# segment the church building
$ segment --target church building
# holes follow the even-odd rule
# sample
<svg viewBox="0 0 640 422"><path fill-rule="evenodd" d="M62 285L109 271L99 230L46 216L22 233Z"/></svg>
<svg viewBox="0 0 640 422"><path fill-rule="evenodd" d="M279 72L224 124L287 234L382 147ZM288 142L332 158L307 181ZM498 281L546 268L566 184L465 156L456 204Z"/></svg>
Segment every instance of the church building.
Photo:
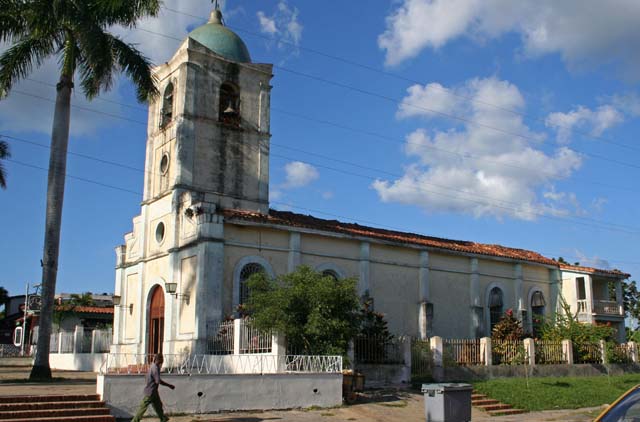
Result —
<svg viewBox="0 0 640 422"><path fill-rule="evenodd" d="M370 294L376 310L385 314L392 332L423 338L436 335L446 338L475 338L489 335L491 328L505 311L511 308L529 331L537 315L553 316L562 297L585 323L610 322L624 337L624 313L622 309L622 283L629 276L621 272L565 265L531 251L380 229L269 209L270 106L272 65L254 63L244 42L223 24L221 11L215 9L208 23L193 30L168 62L155 69L161 95L149 105L143 202L123 245L117 247L115 293L120 301L115 310L112 353L207 353L207 326L234 314L236 307L248 298L247 278L260 270L274 277L304 265L337 279L356 277L360 294Z"/></svg>

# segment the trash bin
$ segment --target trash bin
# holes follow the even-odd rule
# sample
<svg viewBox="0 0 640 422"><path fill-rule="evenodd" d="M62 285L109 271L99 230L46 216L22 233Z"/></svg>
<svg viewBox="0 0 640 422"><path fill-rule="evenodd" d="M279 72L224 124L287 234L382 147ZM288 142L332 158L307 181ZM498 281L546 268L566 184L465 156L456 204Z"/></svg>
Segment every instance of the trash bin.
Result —
<svg viewBox="0 0 640 422"><path fill-rule="evenodd" d="M439 384L423 384L421 390L424 395L425 415L427 422L464 422L471 421L471 402L472 386L468 384L454 383L443 383Z"/></svg>

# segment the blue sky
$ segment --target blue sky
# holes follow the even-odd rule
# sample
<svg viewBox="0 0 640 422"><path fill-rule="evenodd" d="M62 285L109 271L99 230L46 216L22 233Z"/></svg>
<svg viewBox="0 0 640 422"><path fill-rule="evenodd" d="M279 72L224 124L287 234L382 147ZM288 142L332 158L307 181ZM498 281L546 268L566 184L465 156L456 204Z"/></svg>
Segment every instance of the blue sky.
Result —
<svg viewBox="0 0 640 422"><path fill-rule="evenodd" d="M635 135L640 132L640 53L636 47L640 34L640 4L636 1L554 0L432 0L295 2L271 0L230 1L223 5L227 24L244 39L255 62L274 63L272 102L271 199L273 208L435 236L522 248L600 268L620 268L636 278L640 270L638 208L640 148ZM89 103L75 92L62 232L57 292L113 292L115 247L121 243L139 209L142 191L147 108L137 103L130 85L122 78L112 91ZM19 295L26 283L40 280L49 136L57 66L54 59L44 64L0 103L0 133L8 138L13 158L7 163L8 189L0 192L0 218L2 230L0 285ZM212 4L206 0L166 0L160 18L143 22L136 31L113 30L143 50L156 63L165 62L190 30L206 21Z"/></svg>

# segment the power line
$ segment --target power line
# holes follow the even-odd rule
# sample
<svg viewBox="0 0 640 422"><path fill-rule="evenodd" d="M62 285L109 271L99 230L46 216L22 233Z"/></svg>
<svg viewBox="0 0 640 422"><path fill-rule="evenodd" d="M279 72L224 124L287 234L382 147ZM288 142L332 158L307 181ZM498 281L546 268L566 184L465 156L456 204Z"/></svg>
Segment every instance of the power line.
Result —
<svg viewBox="0 0 640 422"><path fill-rule="evenodd" d="M286 208L293 208L308 211L313 213L356 222L370 224L377 227L382 227L407 233L412 231L407 229L389 225L384 223L361 219L351 217L309 208L295 205L296 204L274 201L269 201L273 204L281 205ZM140 192L134 191L127 189L86 178L72 175L66 173L65 176L72 179L123 192L133 194L137 196L143 196ZM7 159L6 161L29 168L48 172L47 168L27 163L12 159ZM607 259L610 262L614 262L632 264L640 264L636 262ZM231 196L218 192L213 192L221 196L229 197ZM546 255L559 255L557 256L563 255L568 256L565 254L545 254Z"/></svg>
<svg viewBox="0 0 640 422"><path fill-rule="evenodd" d="M500 205L491 201L497 201L507 204L518 205L512 202L500 200L441 185L429 184L434 187L451 191L457 192L463 195L472 195L481 199L473 199L465 196L453 195L420 187L414 187L412 190L431 194L455 200L478 204L479 205L493 207L516 213L521 213L537 217L554 220L567 221L575 224L607 230L622 232L630 234L638 234L640 229L635 227L578 216L571 218L556 216L517 207L513 207L504 205ZM320 168L359 178L375 181L377 178L333 167L307 161L301 161L307 164ZM83 158L147 173L145 170L98 158L69 151L70 154L79 156ZM50 148L50 147L39 143L11 136L5 137L45 148ZM270 153L271 157L276 157L291 161L292 160L300 161L296 158ZM148 172L151 176L160 174L155 172ZM376 169L360 166L363 168L377 171ZM392 175L395 177L401 177L397 175ZM585 221L576 221L576 219ZM324 156L328 159L332 158Z"/></svg>
<svg viewBox="0 0 640 422"><path fill-rule="evenodd" d="M348 90L397 104L407 106L425 111L451 119L478 126L504 134L537 143L540 139L519 133L509 131L464 117L451 114L437 110L402 101L388 96L331 80L280 66L274 64L274 68L299 76L314 80L343 89ZM574 150L592 158L598 159L619 165L640 170L640 165L625 162L613 159L574 148ZM137 30L164 37L181 42L183 39L162 33L141 28L134 28Z"/></svg>
<svg viewBox="0 0 640 422"><path fill-rule="evenodd" d="M486 163L499 166L530 171L534 170L539 173L546 174L552 177L557 177L556 173L551 172L540 169L535 169L503 162L488 160L475 154L453 151L434 146L420 144L415 142L405 141L379 134L379 133L368 131L329 121L315 118L288 111L274 107L271 107L272 111L300 119L306 120L358 133L377 138L397 144L407 143L409 145L415 145L426 149L433 150L461 157L466 160L473 158L480 158ZM599 185L604 187L636 193L637 191L633 189L604 183L596 181L582 179L574 176L572 180L584 183L590 185ZM320 156L318 154L272 142L271 145L298 151L300 152ZM45 85L55 87L55 85L47 82L31 79L30 80ZM346 161L341 161L342 163L362 168L359 164ZM127 104L115 101L108 101L114 104L133 107ZM120 118L119 116L112 114L106 114L114 118ZM36 97L48 101L53 102L54 100ZM91 112L100 113L100 111L92 109ZM475 170L482 170L480 167L476 166ZM143 124L140 120L135 122ZM377 170L384 173L388 172Z"/></svg>
<svg viewBox="0 0 640 422"><path fill-rule="evenodd" d="M65 172L65 177L104 187L136 195L137 196L142 196L141 192L138 192L108 184L89 179L82 177L71 175ZM23 166L48 172L47 168L35 165L12 159L5 159L6 161Z"/></svg>
<svg viewBox="0 0 640 422"><path fill-rule="evenodd" d="M149 108L136 105L126 103L108 99L98 96L93 99L96 100L112 104L139 110L147 112ZM43 85L52 87L56 87L56 85L51 83L31 78L24 78L26 80Z"/></svg>
<svg viewBox="0 0 640 422"><path fill-rule="evenodd" d="M122 120L142 125L147 126L146 122L139 121L115 114L105 112L82 106L71 104L71 107L77 109L97 114L103 115ZM53 103L55 104L55 100L45 97L39 95L33 94L18 90L12 90L11 92L30 97Z"/></svg>
<svg viewBox="0 0 640 422"><path fill-rule="evenodd" d="M379 69L375 67L324 52L320 50L298 45L281 37L264 35L239 27L225 24L226 26L236 31L244 33L253 37L260 38L269 41L276 41L281 44L287 45L297 50L305 51L316 55L334 60L342 63L403 81L424 86L425 82L406 77L397 73ZM448 94L468 101L490 107L519 116L529 118L538 122L546 125L546 120L534 115L517 110L505 107L457 93L449 89L431 84L430 86ZM604 137L595 135L577 128L571 127L572 131L588 138L597 140L629 150L640 151L640 148L617 142ZM198 16L164 6L165 10L204 21L205 20L202 16ZM568 124L562 124L563 127L569 128Z"/></svg>

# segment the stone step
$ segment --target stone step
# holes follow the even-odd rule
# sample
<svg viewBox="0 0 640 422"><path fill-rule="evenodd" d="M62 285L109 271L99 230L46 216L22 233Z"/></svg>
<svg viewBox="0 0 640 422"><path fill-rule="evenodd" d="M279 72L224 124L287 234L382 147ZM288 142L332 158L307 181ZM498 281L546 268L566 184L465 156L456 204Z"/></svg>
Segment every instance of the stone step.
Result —
<svg viewBox="0 0 640 422"><path fill-rule="evenodd" d="M475 406L481 406L488 405L499 404L499 402L498 400L490 399L486 398L488 399L481 399L473 400L472 398L472 405Z"/></svg>
<svg viewBox="0 0 640 422"><path fill-rule="evenodd" d="M487 412L492 416L499 416L514 415L527 413L527 411L525 410L519 409L515 409L511 408L513 409L507 409L491 411Z"/></svg>
<svg viewBox="0 0 640 422"><path fill-rule="evenodd" d="M98 415L101 416L110 415L110 410L105 407L100 408L85 408L63 409L30 410L24 411L0 412L0 420L30 419L45 418L54 418L88 416L94 416Z"/></svg>
<svg viewBox="0 0 640 422"><path fill-rule="evenodd" d="M0 419L0 422L116 422L115 416L107 415L97 415L93 416L74 416L52 417L35 418L17 419Z"/></svg>
<svg viewBox="0 0 640 422"><path fill-rule="evenodd" d="M487 396L483 394L481 394L475 393L471 395L472 400L477 399L482 399L487 398Z"/></svg>
<svg viewBox="0 0 640 422"><path fill-rule="evenodd" d="M91 395L42 395L36 396L32 395L12 396L0 396L0 401L2 404L13 403L21 403L44 402L57 402L72 401L76 402L83 401L96 401L101 399L96 393Z"/></svg>
<svg viewBox="0 0 640 422"><path fill-rule="evenodd" d="M9 412L34 410L63 409L90 408L104 408L106 404L102 401L69 401L45 402L35 401L33 402L9 403L5 404L5 403L0 404L0 412ZM0 401L2 401L1 397Z"/></svg>
<svg viewBox="0 0 640 422"><path fill-rule="evenodd" d="M498 402L497 404L493 404L481 406L476 406L488 412L502 410L508 410L513 408L512 406L507 404L503 404Z"/></svg>

